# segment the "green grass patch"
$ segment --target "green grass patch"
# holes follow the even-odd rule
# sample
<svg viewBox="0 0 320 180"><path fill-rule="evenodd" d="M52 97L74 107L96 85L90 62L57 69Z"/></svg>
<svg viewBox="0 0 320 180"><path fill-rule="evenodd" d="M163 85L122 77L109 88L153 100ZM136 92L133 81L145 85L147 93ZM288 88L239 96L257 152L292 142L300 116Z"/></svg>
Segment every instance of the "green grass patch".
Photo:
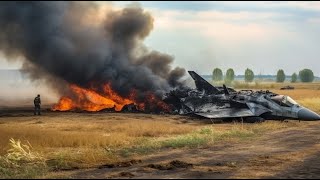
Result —
<svg viewBox="0 0 320 180"><path fill-rule="evenodd" d="M245 141L252 138L257 137L269 132L285 128L291 127L295 127L299 124L293 122L285 123L275 121L267 122L256 124L235 124L231 129L227 130L216 130L214 126L207 126L199 129L190 133L184 135L180 135L168 138L164 140L155 138L144 138L143 140L137 141L136 145L131 147L120 150L120 155L123 157L128 157L134 154L146 154L161 150L167 148L185 148L183 147L192 148L199 147L208 145L223 141Z"/></svg>
<svg viewBox="0 0 320 180"><path fill-rule="evenodd" d="M120 153L122 157L128 157L133 154L147 154L152 152L159 151L166 148L185 148L183 147L192 148L199 147L213 143L217 141L220 141L233 139L237 139L242 140L254 136L254 132L244 129L244 130L236 128L231 130L223 131L215 131L213 127L209 126L208 127L204 127L200 129L188 134L171 137L164 140L158 140L154 138L148 138L139 144L135 146L127 148L121 150Z"/></svg>
<svg viewBox="0 0 320 180"><path fill-rule="evenodd" d="M221 135L216 136L215 140L228 140L233 139L240 140L244 140L248 138L252 137L256 135L253 131L245 129L233 129L224 133L219 134Z"/></svg>
<svg viewBox="0 0 320 180"><path fill-rule="evenodd" d="M0 178L36 178L40 176L44 175L48 172L48 168L45 162L45 158L41 155L38 153L34 152L31 150L32 148L30 144L26 145L27 144L21 144L20 140L18 140L10 139L10 146L11 148L9 149L7 154L3 156L0 156Z"/></svg>
<svg viewBox="0 0 320 180"><path fill-rule="evenodd" d="M144 137L136 140L135 145L131 147L123 148L118 151L118 154L123 157L128 157L132 155L133 154L146 154L160 150L161 146L161 145L157 139L158 138L148 137Z"/></svg>
<svg viewBox="0 0 320 180"><path fill-rule="evenodd" d="M48 171L49 170L47 166L38 164L22 164L21 162L20 166L12 166L12 165L1 158L0 163L0 178L2 179L6 179L8 178L13 179L28 178L26 179L34 178L38 178L46 174Z"/></svg>
<svg viewBox="0 0 320 180"><path fill-rule="evenodd" d="M82 162L76 157L78 156L73 155L70 153L62 152L60 152L55 155L54 155L52 159L51 159L46 162L50 168L50 170L55 170L53 171L62 170L67 170L78 169L80 165L81 167Z"/></svg>

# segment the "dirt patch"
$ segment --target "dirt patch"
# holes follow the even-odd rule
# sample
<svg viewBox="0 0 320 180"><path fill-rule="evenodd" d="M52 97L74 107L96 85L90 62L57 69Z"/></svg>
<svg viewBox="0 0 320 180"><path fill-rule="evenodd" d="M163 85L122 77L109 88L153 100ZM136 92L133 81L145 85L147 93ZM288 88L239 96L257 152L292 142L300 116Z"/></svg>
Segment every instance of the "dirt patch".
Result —
<svg viewBox="0 0 320 180"><path fill-rule="evenodd" d="M302 162L298 163L284 171L279 173L274 177L269 177L272 178L289 179L319 179L320 177L320 153L318 152L312 156L308 158L307 158Z"/></svg>
<svg viewBox="0 0 320 180"><path fill-rule="evenodd" d="M171 170L179 168L193 168L193 164L184 162L183 161L175 160L169 163L165 164L150 164L145 167L147 167L160 170Z"/></svg>
<svg viewBox="0 0 320 180"><path fill-rule="evenodd" d="M43 124L45 122L41 121L37 121L33 123L31 124Z"/></svg>
<svg viewBox="0 0 320 180"><path fill-rule="evenodd" d="M1 112L0 117L5 117L3 118L10 117L29 117L34 115L32 114L12 114L4 113L2 114Z"/></svg>
<svg viewBox="0 0 320 180"><path fill-rule="evenodd" d="M105 168L109 168L124 167L128 167L132 166L136 164L142 163L142 161L140 160L131 160L129 161L121 162L113 164L107 164L97 167L100 169Z"/></svg>
<svg viewBox="0 0 320 180"><path fill-rule="evenodd" d="M117 178L131 178L135 176L133 173L129 172L121 172L116 174L115 174L108 177L106 178L112 178L110 179Z"/></svg>

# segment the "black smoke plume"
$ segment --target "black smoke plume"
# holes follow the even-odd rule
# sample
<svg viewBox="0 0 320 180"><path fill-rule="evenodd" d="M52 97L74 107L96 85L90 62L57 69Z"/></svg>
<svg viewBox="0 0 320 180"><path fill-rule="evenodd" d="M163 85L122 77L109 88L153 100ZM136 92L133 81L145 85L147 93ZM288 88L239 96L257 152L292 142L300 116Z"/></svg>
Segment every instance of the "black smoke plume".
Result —
<svg viewBox="0 0 320 180"><path fill-rule="evenodd" d="M142 99L145 92L152 92L159 96L173 87L182 86L180 79L185 74L185 70L178 67L172 70L171 65L173 58L169 55L146 48L143 42L153 28L153 17L140 7L134 6L118 10L110 8L101 9L100 5L90 2L0 2L0 50L10 59L17 56L24 56L23 72L27 73L33 80L43 80L63 94L68 84L74 84L85 88L109 82L114 90L124 97L134 88Z"/></svg>

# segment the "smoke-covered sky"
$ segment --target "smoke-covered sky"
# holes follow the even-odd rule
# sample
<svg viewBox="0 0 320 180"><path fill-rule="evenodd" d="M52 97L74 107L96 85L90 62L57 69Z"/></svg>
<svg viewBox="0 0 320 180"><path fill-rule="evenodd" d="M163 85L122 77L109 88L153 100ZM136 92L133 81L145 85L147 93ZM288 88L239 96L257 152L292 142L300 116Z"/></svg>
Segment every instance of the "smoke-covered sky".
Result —
<svg viewBox="0 0 320 180"><path fill-rule="evenodd" d="M194 70L202 74L211 74L213 68L218 67L222 68L224 72L230 67L235 69L235 74L242 74L247 67L253 69L256 74L276 74L277 69L284 69L285 73L289 75L304 68L309 68L313 70L316 76L320 76L319 56L320 52L320 2L274 2L270 1L266 2L225 2L138 2L143 8L151 14L154 19L154 25L153 29L145 40L145 44L152 48L168 54L174 56L174 60L173 65L183 67L187 70ZM16 68L20 66L19 62L13 63L7 63L2 56L0 63L0 68ZM111 4L117 8L123 8L132 2L99 2L100 5Z"/></svg>
<svg viewBox="0 0 320 180"><path fill-rule="evenodd" d="M41 80L62 95L74 96L74 92L69 91L69 84L74 84L81 87L93 89L98 92L105 92L103 84L109 84L115 92L124 97L129 97L131 93L135 92L137 101L143 101L147 93L151 92L159 97L172 88L182 85L179 81L186 71L179 67L171 67L174 57L145 46L143 42L153 29L154 18L139 5L132 5L119 9L106 4L101 6L90 2L5 2L0 5L0 50L8 61L12 61L18 57L23 61L22 70L32 80Z"/></svg>

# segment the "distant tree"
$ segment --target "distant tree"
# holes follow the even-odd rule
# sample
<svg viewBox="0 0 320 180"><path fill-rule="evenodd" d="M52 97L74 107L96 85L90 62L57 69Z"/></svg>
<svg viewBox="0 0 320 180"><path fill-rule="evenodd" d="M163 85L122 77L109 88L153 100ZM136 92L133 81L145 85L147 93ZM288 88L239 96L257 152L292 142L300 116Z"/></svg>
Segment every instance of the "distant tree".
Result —
<svg viewBox="0 0 320 180"><path fill-rule="evenodd" d="M297 82L297 79L298 77L296 73L293 73L291 77L291 82L293 83Z"/></svg>
<svg viewBox="0 0 320 180"><path fill-rule="evenodd" d="M284 82L285 78L285 74L283 70L281 69L279 69L277 73L276 82Z"/></svg>
<svg viewBox="0 0 320 180"><path fill-rule="evenodd" d="M312 71L313 70L308 69L304 69L299 72L299 77L302 83L303 82L312 82L314 79L314 75Z"/></svg>
<svg viewBox="0 0 320 180"><path fill-rule="evenodd" d="M258 76L259 81L262 81L263 80L261 71Z"/></svg>
<svg viewBox="0 0 320 180"><path fill-rule="evenodd" d="M235 76L234 71L232 68L229 68L226 72L226 74L225 79L226 83L231 83L234 79Z"/></svg>
<svg viewBox="0 0 320 180"><path fill-rule="evenodd" d="M254 74L252 70L248 68L245 70L245 82L252 82L254 78Z"/></svg>
<svg viewBox="0 0 320 180"><path fill-rule="evenodd" d="M213 81L221 81L223 78L223 74L221 69L217 68L216 67L213 71L213 73L212 77Z"/></svg>

